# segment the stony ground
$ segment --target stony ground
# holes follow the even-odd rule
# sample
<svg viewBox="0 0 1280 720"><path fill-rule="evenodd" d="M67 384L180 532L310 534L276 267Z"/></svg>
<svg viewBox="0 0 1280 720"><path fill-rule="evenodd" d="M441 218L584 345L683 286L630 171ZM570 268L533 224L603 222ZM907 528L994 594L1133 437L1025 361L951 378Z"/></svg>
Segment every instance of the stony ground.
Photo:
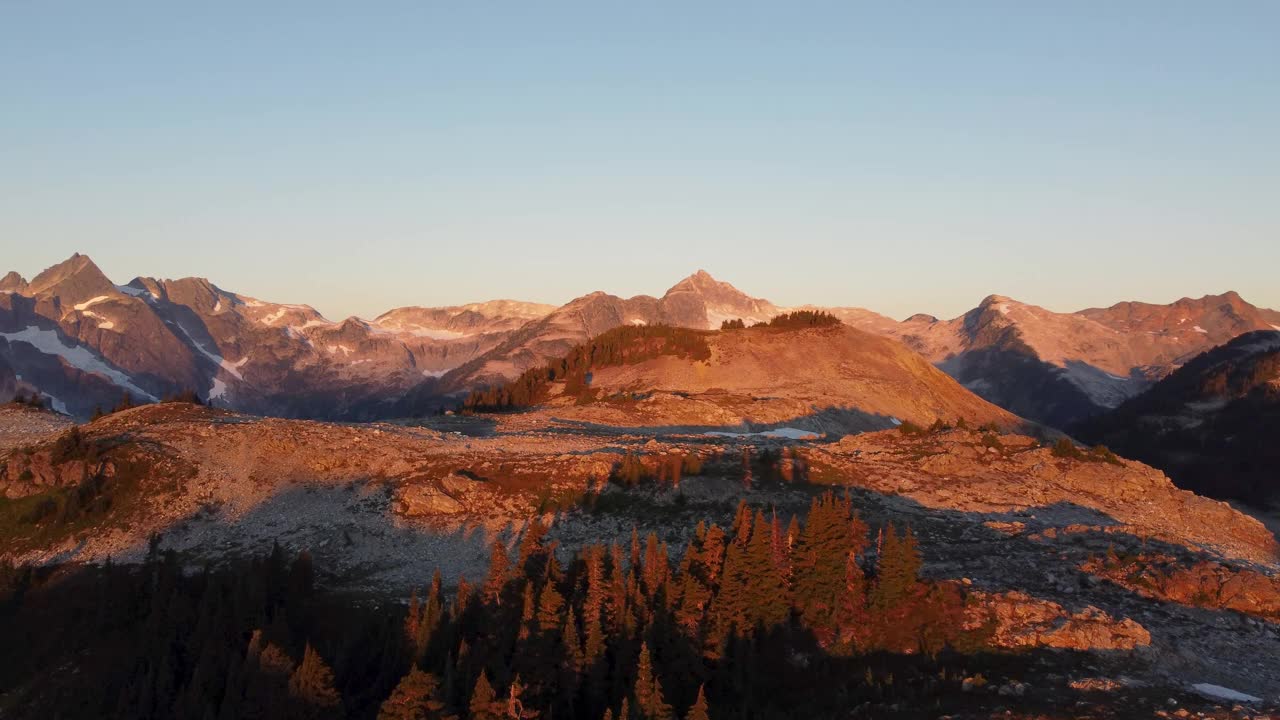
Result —
<svg viewBox="0 0 1280 720"><path fill-rule="evenodd" d="M483 576L491 541L513 542L533 516L553 523L552 536L566 551L590 542L628 542L632 531L655 532L678 553L698 520L728 523L740 498L789 516L803 513L816 492L850 492L870 525L909 524L919 536L930 575L962 582L998 606L1008 644L1086 653L1043 676L1060 691L1079 682L1102 701L1074 716L1125 717L1104 712L1108 693L1144 698L1143 718L1185 711L1232 716L1231 703L1195 701L1194 683L1211 683L1274 701L1280 699L1280 624L1246 612L1215 610L1153 599L1088 573L1081 566L1107 553L1159 553L1189 564L1204 560L1276 575L1277 540L1261 523L1226 506L1177 490L1161 474L1141 465L1060 458L1026 438L1002 435L994 448L987 434L963 429L915 437L892 431L795 443L755 438L710 438L691 428L635 430L559 422L535 428L448 418L434 428L402 424L348 425L261 419L190 406L164 405L125 411L82 428L87 438L152 461L157 469L143 502L133 514L39 547L15 542L1 554L23 562L131 560L143 552L150 532L163 532L163 543L196 563L268 549L273 542L314 553L326 583L397 598L426 583L438 567L449 581ZM622 490L606 481L614 464L629 450L647 458L695 452L708 459L705 473L683 479L678 490ZM791 482L757 478L748 488L731 469L745 446L755 451L799 446L802 463L788 471ZM0 481L9 495L48 491L40 476L20 480L22 462L40 462L9 454ZM61 430L50 426L43 434L46 447ZM1233 716L1250 715L1248 703Z"/></svg>
<svg viewBox="0 0 1280 720"><path fill-rule="evenodd" d="M24 446L48 437L52 433L60 432L74 424L67 416L45 410L39 410L15 403L6 403L0 406L0 453Z"/></svg>

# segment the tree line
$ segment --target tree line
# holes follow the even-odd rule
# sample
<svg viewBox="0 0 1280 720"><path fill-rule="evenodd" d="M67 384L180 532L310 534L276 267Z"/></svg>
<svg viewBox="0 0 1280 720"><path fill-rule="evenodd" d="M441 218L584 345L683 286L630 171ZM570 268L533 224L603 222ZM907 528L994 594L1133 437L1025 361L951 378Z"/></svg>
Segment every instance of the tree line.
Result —
<svg viewBox="0 0 1280 720"><path fill-rule="evenodd" d="M514 380L499 386L473 391L463 402L463 411L499 412L531 407L548 399L552 383L564 383L564 395L576 396L588 389L591 370L641 362L663 356L680 357L698 361L710 358L710 349L704 332L665 325L627 325L608 330L585 343L575 346L562 358L550 361L544 366L527 370Z"/></svg>
<svg viewBox="0 0 1280 720"><path fill-rule="evenodd" d="M571 554L559 552L546 527L533 521L512 553L495 543L486 578L446 591L439 575L408 603L368 603L318 589L310 556L290 557L277 546L268 556L190 574L175 554L153 547L142 565L90 567L78 571L0 567L0 671L13 689L5 699L41 717L220 718L599 718L639 720L837 716L858 702L936 701L957 691L990 637L990 625L955 583L923 580L921 555L912 532L887 526L873 535L847 499L829 493L815 499L803 524L741 503L730 528L700 522L678 558L656 535L633 533L629 544L591 545ZM77 673L57 672L71 662Z"/></svg>

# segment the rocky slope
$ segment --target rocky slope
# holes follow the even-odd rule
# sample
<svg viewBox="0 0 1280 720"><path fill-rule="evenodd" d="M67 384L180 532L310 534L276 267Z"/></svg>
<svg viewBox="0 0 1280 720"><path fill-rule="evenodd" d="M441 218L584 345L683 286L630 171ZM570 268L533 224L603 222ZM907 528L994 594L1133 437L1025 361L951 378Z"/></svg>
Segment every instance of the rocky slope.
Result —
<svg viewBox="0 0 1280 720"><path fill-rule="evenodd" d="M1280 331L1263 331L1245 334L1222 346L1199 355L1137 397L1126 402L1113 411L1082 424L1076 430L1079 436L1092 442L1104 443L1125 455L1161 467L1182 486L1210 496L1241 499L1262 506L1280 501L1280 484L1275 473L1280 464L1280 445L1277 441L1277 430L1280 426Z"/></svg>
<svg viewBox="0 0 1280 720"><path fill-rule="evenodd" d="M111 407L127 392L136 400L150 400L188 389L231 409L288 417L367 419L415 415L437 410L461 392L506 381L611 328L632 324L664 324L697 329L717 329L724 320L741 319L750 325L791 309L748 295L700 270L661 295L624 298L597 291L558 307L507 300L439 308L398 308L369 321L354 318L332 323L309 306L271 303L223 290L204 279L161 280L142 278L116 286L85 256L77 255L27 281L12 271L0 281L0 358L22 382L40 389L58 408L83 419L98 406ZM985 399L1022 417L1063 428L1115 407L1196 354L1245 332L1280 328L1280 313L1255 307L1232 293L1160 305L1128 302L1064 315L995 295L952 321L919 314L901 322L858 308L824 308L849 325L901 341Z"/></svg>
<svg viewBox="0 0 1280 720"><path fill-rule="evenodd" d="M125 393L143 403L188 390L217 405L255 413L289 417L364 419L421 413L437 407L443 394L506 380L585 339L619 325L642 323L715 328L726 318L765 321L779 310L767 301L750 297L701 271L677 283L660 298L642 296L624 299L598 291L560 307L506 300L437 308L411 307L393 309L372 320L329 321L308 305L272 303L224 290L202 278L171 280L137 278L125 286L112 283L87 256L76 255L27 281L13 271L0 280L0 357L16 375L48 397L57 409L80 418L117 404Z"/></svg>
<svg viewBox="0 0 1280 720"><path fill-rule="evenodd" d="M1050 647L1087 654L1072 660L1083 673L1123 672L1118 684L1185 687L1206 681L1269 698L1280 693L1280 628L1249 606L1221 609L1128 588L1096 564L1109 553L1160 552L1166 567L1196 568L1211 562L1219 575L1246 570L1271 577L1276 573L1277 542L1260 524L1225 505L1177 489L1159 472L1130 461L1100 462L1060 457L1027 437L960 430L913 434L891 429L830 442L711 437L700 433L569 430L562 426L497 431L482 437L386 424L358 426L249 417L215 409L168 403L127 410L85 426L76 445L57 432L3 456L2 551L4 560L132 560L144 553L150 532L164 533L160 544L196 564L260 550L275 541L293 550L310 549L318 565L334 571L322 581L368 592L404 594L440 566L447 581L483 576L489 539L510 539L535 515L553 523L552 537L566 548L653 529L671 547L682 547L697 519L729 523L739 499L789 515L803 513L814 495L833 487L850 493L867 523L909 525L918 534L931 576L963 583L996 610L999 641L1011 647ZM15 522L14 508L32 508L95 471L106 479L84 498L110 498L110 513L92 501L79 516ZM626 452L651 469L692 454L701 458L698 469L675 482L624 489L608 480Z"/></svg>
<svg viewBox="0 0 1280 720"><path fill-rule="evenodd" d="M962 418L974 425L992 424L1007 428L1022 426L1022 420L981 399L899 343L843 325L829 327L785 330L765 327L709 332L704 336L709 352L705 361L669 355L623 365L592 369L588 396L565 396L559 387L546 405L528 414L535 424L550 418L619 426L681 426L711 430L759 430L784 427L837 434L891 428L905 421L927 426L940 419L950 423ZM530 422L513 417L504 423Z"/></svg>
<svg viewBox="0 0 1280 720"><path fill-rule="evenodd" d="M19 377L49 398L56 409L83 418L99 407L111 408L127 393L136 401L149 401L189 389L212 403L257 413L306 417L375 417L409 389L488 350L521 325L552 310L547 306L506 300L445 308L399 308L368 322L355 318L333 323L307 305L271 303L226 291L199 277L170 280L138 278L126 285L114 285L87 256L77 255L27 281L12 272L0 284L0 358Z"/></svg>
<svg viewBox="0 0 1280 720"><path fill-rule="evenodd" d="M1280 313L1252 306L1232 291L1222 295L1191 299L1185 298L1168 305L1127 302L1104 308L1062 314L993 294L974 309L950 321L919 314L899 323L864 311L836 311L846 323L899 339L986 399L1024 417L1062 428L1119 405L1200 352L1247 332L1280 328Z"/></svg>
<svg viewBox="0 0 1280 720"><path fill-rule="evenodd" d="M670 288L660 299L643 295L625 299L602 292L596 292L574 300L520 329L495 348L446 375L439 386L442 391L454 392L511 380L525 370L562 356L572 347L613 328L626 325L666 325L698 329L718 329L724 320L741 319L750 322L765 322L781 311L769 301L748 296L727 283L716 280L704 271L700 270Z"/></svg>

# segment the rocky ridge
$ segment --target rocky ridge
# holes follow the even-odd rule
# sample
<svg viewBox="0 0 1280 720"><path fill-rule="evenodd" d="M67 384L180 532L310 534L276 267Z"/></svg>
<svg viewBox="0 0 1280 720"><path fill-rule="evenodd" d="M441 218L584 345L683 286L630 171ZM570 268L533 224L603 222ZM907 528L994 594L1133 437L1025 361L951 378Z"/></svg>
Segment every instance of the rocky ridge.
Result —
<svg viewBox="0 0 1280 720"><path fill-rule="evenodd" d="M1104 308L1062 314L993 294L972 310L950 321L918 314L898 323L882 316L855 309L832 310L846 323L901 340L984 398L1023 417L1063 429L1117 406L1199 353L1250 331L1280 329L1280 313L1251 305L1234 292L1194 299L1184 298L1168 305L1127 302Z"/></svg>

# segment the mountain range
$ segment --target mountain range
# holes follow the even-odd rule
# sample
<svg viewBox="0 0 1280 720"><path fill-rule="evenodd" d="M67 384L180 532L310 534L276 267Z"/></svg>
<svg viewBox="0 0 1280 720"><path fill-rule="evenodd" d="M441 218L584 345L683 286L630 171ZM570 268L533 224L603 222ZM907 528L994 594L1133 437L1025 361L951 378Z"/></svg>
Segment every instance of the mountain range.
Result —
<svg viewBox="0 0 1280 720"><path fill-rule="evenodd" d="M698 271L659 296L585 295L559 307L505 300L438 308L411 307L333 322L308 305L272 303L225 290L202 278L111 280L79 254L28 281L13 272L0 281L0 398L36 391L59 413L33 402L0 403L0 627L7 638L0 706L30 717L121 717L249 714L268 656L258 641L270 633L314 666L323 652L357 716L400 703L391 685L421 656L434 670L527 663L512 677L537 678L536 664L560 671L578 649L631 647L643 668L651 637L664 689L691 671L715 679L742 647L762 651L742 667L790 668L788 683L850 681L826 712L809 712L790 697L762 717L917 717L923 690L930 715L1038 717L1057 707L1092 717L1251 717L1280 697L1280 550L1265 507L1236 507L1189 492L1260 501L1273 500L1280 371L1280 317L1233 294L1060 313L994 295L952 321L917 315L900 322L861 308L781 307ZM529 684L526 700L594 682L577 670ZM151 688L171 688L182 697L138 713ZM757 635L707 644L713 632L736 633L739 616ZM744 614L765 598L779 611L767 620ZM859 669L896 659L883 683ZM469 678L449 702L480 717L465 696ZM723 708L744 695L737 687L714 697ZM286 693L302 684L270 669ZM558 715L600 717L565 703ZM375 670L399 648L403 665ZM689 682L680 706L702 693Z"/></svg>
<svg viewBox="0 0 1280 720"><path fill-rule="evenodd" d="M1280 467L1280 443L1276 443L1275 428L1280 426L1280 331L1259 331L1239 336L1228 343L1199 355L1144 392L1110 412L1091 419L1073 430L1083 439L1107 445L1124 455L1164 469L1179 485L1213 497L1242 499L1264 507L1280 498L1280 485L1275 468Z"/></svg>
<svg viewBox="0 0 1280 720"><path fill-rule="evenodd" d="M643 295L627 299L597 291L560 306L502 300L439 308L395 308L373 319L328 320L309 305L272 303L225 290L202 278L167 280L139 277L124 285L115 284L86 256L77 254L28 281L13 271L0 280L0 394L33 389L48 397L56 409L80 418L117 404L126 393L139 402L190 390L213 404L257 414L322 419L368 419L418 414L441 407L449 397L508 380L613 327L645 324L716 330L725 320L742 319L750 326L790 309L747 294L701 270L677 283L659 297ZM1251 331L1280 329L1280 312L1256 307L1233 292L1159 305L1125 301L1109 307L1062 314L994 294L960 317L945 321L922 313L900 322L862 308L802 306L827 311L854 328L898 340L987 401L1029 420L1064 429L1119 406L1199 353Z"/></svg>

